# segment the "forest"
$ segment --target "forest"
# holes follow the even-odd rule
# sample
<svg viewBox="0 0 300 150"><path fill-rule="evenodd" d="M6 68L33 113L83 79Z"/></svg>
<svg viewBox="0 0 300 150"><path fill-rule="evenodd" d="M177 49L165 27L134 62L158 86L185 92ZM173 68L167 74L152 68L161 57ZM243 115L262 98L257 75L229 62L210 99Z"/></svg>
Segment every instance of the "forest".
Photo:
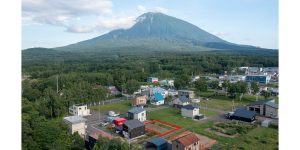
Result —
<svg viewBox="0 0 300 150"><path fill-rule="evenodd" d="M278 53L264 54L259 55L254 52L249 53L233 52L173 52L171 53L163 52L137 54L113 53L84 53L62 52L56 51L49 49L34 49L22 51L22 76L27 79L22 81L22 149L84 149L84 142L78 134L70 135L61 119L68 114L68 107L73 104L82 103L90 103L105 100L111 98L105 87L112 85L116 86L120 91L131 94L143 84L149 76L155 76L160 79L167 78L175 79L175 87L179 89L195 86L197 90L204 89L199 85L195 85L189 84L191 75L224 74L225 70L229 74L234 74L234 68L241 66L274 67L278 67Z"/></svg>

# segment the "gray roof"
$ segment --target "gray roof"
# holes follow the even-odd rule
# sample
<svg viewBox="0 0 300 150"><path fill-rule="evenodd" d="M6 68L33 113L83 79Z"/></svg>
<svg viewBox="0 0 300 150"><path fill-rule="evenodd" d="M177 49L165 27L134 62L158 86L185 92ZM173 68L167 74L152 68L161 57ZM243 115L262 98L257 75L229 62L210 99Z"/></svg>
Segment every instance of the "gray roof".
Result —
<svg viewBox="0 0 300 150"><path fill-rule="evenodd" d="M182 107L182 108L190 110L192 110L196 108L200 109L199 108L199 106L193 105L186 105Z"/></svg>
<svg viewBox="0 0 300 150"><path fill-rule="evenodd" d="M122 124L125 125L130 129L130 130L138 127L144 126L144 124L138 120L134 119L135 120L128 120L124 123Z"/></svg>
<svg viewBox="0 0 300 150"><path fill-rule="evenodd" d="M187 102L189 102L189 99L185 96L180 96L179 99L182 103Z"/></svg>
<svg viewBox="0 0 300 150"><path fill-rule="evenodd" d="M235 110L233 115L239 117L246 118L250 118L250 119L254 117L256 114L255 112L250 111L243 109L237 109Z"/></svg>
<svg viewBox="0 0 300 150"><path fill-rule="evenodd" d="M273 102L275 100L269 99L267 100L262 100L256 101L252 103L248 104L248 106L251 105L249 106L254 105L263 105L270 102Z"/></svg>
<svg viewBox="0 0 300 150"><path fill-rule="evenodd" d="M269 101L271 102L267 102L265 105L278 109L278 105L276 103Z"/></svg>
<svg viewBox="0 0 300 150"><path fill-rule="evenodd" d="M67 116L69 117L64 117L64 121L68 123L73 124L84 122L88 119L85 119L85 118L78 116Z"/></svg>
<svg viewBox="0 0 300 150"><path fill-rule="evenodd" d="M134 114L139 113L140 113L146 110L140 107L133 107L133 108L128 111L128 112L132 113L136 113Z"/></svg>

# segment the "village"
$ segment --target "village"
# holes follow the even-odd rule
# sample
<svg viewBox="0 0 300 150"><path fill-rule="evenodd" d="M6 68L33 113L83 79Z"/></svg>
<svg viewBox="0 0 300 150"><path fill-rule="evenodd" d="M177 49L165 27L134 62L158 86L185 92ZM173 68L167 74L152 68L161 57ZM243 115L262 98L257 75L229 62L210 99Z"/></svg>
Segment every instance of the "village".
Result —
<svg viewBox="0 0 300 150"><path fill-rule="evenodd" d="M250 132L254 131L259 132L269 128L278 128L278 78L279 76L277 67L268 67L264 68L256 67L238 67L230 75L226 73L219 75L205 75L191 76L191 84L200 80L206 80L208 87L207 91L201 92L194 88L182 89L176 89L174 86L174 79L159 79L156 77L148 77L145 82L133 95L129 95L113 86L106 87L111 95L122 95L121 97L91 104L75 104L69 108L69 112L70 116L64 117L64 121L68 126L71 133L78 132L81 137L85 140L86 149L92 149L98 139L103 137L111 139L115 138L119 138L130 143L137 143L143 148L151 150L153 149L160 150L199 150L208 149L217 144L237 144L228 139L242 138ZM245 93L239 94L238 98L228 98L228 89L224 85L225 82L236 83L240 81L247 83L247 89ZM256 83L259 85L258 89L255 93L250 83ZM218 83L216 88L211 86L213 82ZM269 142L265 140L260 140L263 142Z"/></svg>

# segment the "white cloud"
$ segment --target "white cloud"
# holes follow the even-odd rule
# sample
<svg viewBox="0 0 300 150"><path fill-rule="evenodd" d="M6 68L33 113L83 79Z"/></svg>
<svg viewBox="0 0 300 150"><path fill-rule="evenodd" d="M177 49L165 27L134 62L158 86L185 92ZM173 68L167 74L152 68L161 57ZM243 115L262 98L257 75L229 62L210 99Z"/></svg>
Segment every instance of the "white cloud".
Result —
<svg viewBox="0 0 300 150"><path fill-rule="evenodd" d="M23 25L38 24L46 24L51 25L60 26L65 28L67 32L79 33L98 32L106 32L114 29L123 28L129 28L135 23L135 19L140 15L147 11L146 7L142 5L138 5L135 10L118 10L117 12L112 9L113 5L112 0L22 0L22 20ZM169 10L161 7L155 7L153 8L149 8L149 11L160 12L165 13Z"/></svg>
<svg viewBox="0 0 300 150"><path fill-rule="evenodd" d="M144 6L140 5L138 5L137 8L137 10L141 12L145 12L146 10L146 8Z"/></svg>
<svg viewBox="0 0 300 150"><path fill-rule="evenodd" d="M154 12L156 12L167 13L169 10L165 8L157 6L157 7L154 8Z"/></svg>

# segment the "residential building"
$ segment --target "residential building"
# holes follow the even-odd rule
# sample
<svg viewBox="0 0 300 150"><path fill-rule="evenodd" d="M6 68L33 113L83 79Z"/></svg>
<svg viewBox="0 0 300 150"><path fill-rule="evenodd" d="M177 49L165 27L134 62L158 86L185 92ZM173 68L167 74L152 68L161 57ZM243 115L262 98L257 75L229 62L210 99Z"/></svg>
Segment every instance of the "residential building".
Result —
<svg viewBox="0 0 300 150"><path fill-rule="evenodd" d="M90 109L88 109L86 104L78 104L74 105L73 104L70 108L69 106L69 112L71 115L78 116L86 116L90 115Z"/></svg>
<svg viewBox="0 0 300 150"><path fill-rule="evenodd" d="M159 93L155 93L155 94L151 96L150 101L151 104L156 105L160 105L164 104L164 97Z"/></svg>
<svg viewBox="0 0 300 150"><path fill-rule="evenodd" d="M178 90L178 94L179 98L181 96L186 96L186 97L191 99L194 98L195 98L195 96L194 91L186 90Z"/></svg>
<svg viewBox="0 0 300 150"><path fill-rule="evenodd" d="M195 135L197 134L192 133L190 134L189 134L179 138L172 141L172 150L199 150L200 148L200 140L198 136Z"/></svg>
<svg viewBox="0 0 300 150"><path fill-rule="evenodd" d="M233 113L229 113L227 116L228 119L232 119L248 122L253 122L256 118L256 113L254 112L243 109L236 109Z"/></svg>
<svg viewBox="0 0 300 150"><path fill-rule="evenodd" d="M174 85L174 80L163 80L159 81L160 85L163 86L168 86L173 87Z"/></svg>
<svg viewBox="0 0 300 150"><path fill-rule="evenodd" d="M168 92L168 96L177 96L178 95L178 91L174 89L169 89Z"/></svg>
<svg viewBox="0 0 300 150"><path fill-rule="evenodd" d="M143 95L145 96L136 96L132 101L132 106L143 106L147 104L147 96Z"/></svg>
<svg viewBox="0 0 300 150"><path fill-rule="evenodd" d="M156 77L148 77L147 80L147 82L154 83L158 83L158 78Z"/></svg>
<svg viewBox="0 0 300 150"><path fill-rule="evenodd" d="M180 108L186 105L190 104L189 99L185 96L181 96L177 98L176 98L171 102L173 106L173 107Z"/></svg>
<svg viewBox="0 0 300 150"><path fill-rule="evenodd" d="M146 146L146 150L167 150L168 148L168 141L164 139L159 137L156 137L147 142Z"/></svg>
<svg viewBox="0 0 300 150"><path fill-rule="evenodd" d="M78 134L82 137L84 137L86 134L86 124L85 126L86 119L80 116L67 116L69 117L64 117L64 122L68 125L69 131L72 134L76 132L78 132Z"/></svg>
<svg viewBox="0 0 300 150"><path fill-rule="evenodd" d="M181 110L181 115L185 117L193 118L197 115L199 114L199 107L194 105L186 105L182 107Z"/></svg>
<svg viewBox="0 0 300 150"><path fill-rule="evenodd" d="M275 102L275 100L261 100L251 103L248 105L246 107L247 110L254 112L260 115L262 115L268 117L277 118L278 116L278 106Z"/></svg>
<svg viewBox="0 0 300 150"><path fill-rule="evenodd" d="M271 76L265 75L250 75L246 76L246 77L245 81L248 82L257 82L261 83L266 84L270 82Z"/></svg>
<svg viewBox="0 0 300 150"><path fill-rule="evenodd" d="M162 95L164 99L165 98L168 96L168 91L163 88L159 87L152 87L154 88L150 88L150 95L152 95L158 93Z"/></svg>
<svg viewBox="0 0 300 150"><path fill-rule="evenodd" d="M128 119L131 120L135 119L140 121L142 122L146 121L146 110L141 107L134 107L128 111Z"/></svg>
<svg viewBox="0 0 300 150"><path fill-rule="evenodd" d="M114 86L109 86L108 85L107 90L110 94L115 95L121 94L121 92Z"/></svg>
<svg viewBox="0 0 300 150"><path fill-rule="evenodd" d="M94 132L88 136L88 140L86 144L86 148L89 150L92 150L94 146L97 142L99 138L100 136L100 138L104 137L109 139L112 140L113 138L114 137L110 134L106 132L101 130L98 130Z"/></svg>
<svg viewBox="0 0 300 150"><path fill-rule="evenodd" d="M131 139L145 134L146 130L145 132L145 125L141 122L138 120L129 120L123 124L123 132L122 130L124 137L125 137L129 139Z"/></svg>

